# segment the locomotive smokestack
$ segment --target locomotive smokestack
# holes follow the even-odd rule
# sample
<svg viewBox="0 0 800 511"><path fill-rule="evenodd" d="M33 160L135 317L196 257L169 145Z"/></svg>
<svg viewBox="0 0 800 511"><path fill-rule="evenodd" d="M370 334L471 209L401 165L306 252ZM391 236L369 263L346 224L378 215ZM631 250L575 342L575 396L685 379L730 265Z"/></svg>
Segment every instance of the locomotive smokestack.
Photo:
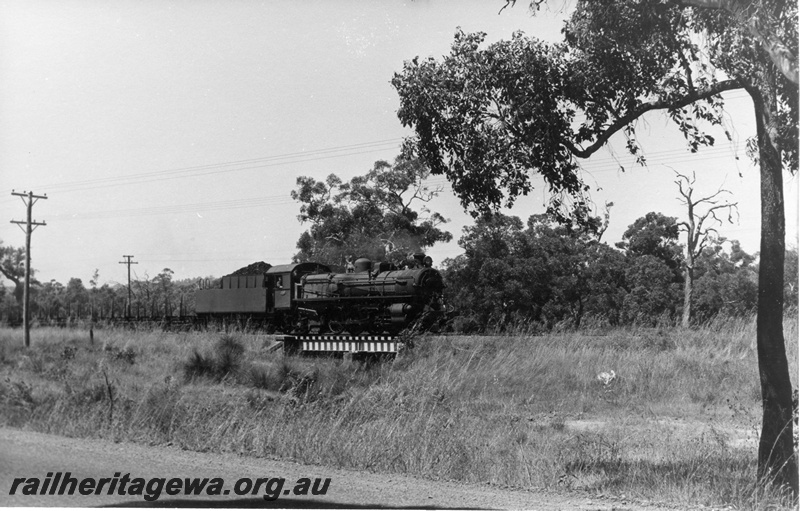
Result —
<svg viewBox="0 0 800 511"><path fill-rule="evenodd" d="M355 272L357 273L370 271L372 268L372 261L366 258L359 258L354 262Z"/></svg>

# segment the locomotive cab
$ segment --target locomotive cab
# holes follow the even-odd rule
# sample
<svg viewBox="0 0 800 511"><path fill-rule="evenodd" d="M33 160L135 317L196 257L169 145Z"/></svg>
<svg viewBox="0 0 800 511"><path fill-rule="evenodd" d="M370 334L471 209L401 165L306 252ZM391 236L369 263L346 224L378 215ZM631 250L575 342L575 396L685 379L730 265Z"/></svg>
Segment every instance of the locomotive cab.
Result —
<svg viewBox="0 0 800 511"><path fill-rule="evenodd" d="M267 286L273 297L272 304L275 310L289 310L296 299L302 295L302 278L307 275L318 273L330 273L331 269L328 266L316 263L300 263L298 264L291 264L274 266L267 271L266 276Z"/></svg>

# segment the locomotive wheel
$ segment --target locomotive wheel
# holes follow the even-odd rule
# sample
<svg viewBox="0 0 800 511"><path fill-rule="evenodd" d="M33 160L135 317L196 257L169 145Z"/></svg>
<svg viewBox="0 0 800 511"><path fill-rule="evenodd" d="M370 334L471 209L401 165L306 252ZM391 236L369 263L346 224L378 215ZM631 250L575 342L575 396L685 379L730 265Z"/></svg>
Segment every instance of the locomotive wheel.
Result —
<svg viewBox="0 0 800 511"><path fill-rule="evenodd" d="M341 334L345 330L345 326L343 322L336 320L332 320L328 322L328 328L332 334Z"/></svg>

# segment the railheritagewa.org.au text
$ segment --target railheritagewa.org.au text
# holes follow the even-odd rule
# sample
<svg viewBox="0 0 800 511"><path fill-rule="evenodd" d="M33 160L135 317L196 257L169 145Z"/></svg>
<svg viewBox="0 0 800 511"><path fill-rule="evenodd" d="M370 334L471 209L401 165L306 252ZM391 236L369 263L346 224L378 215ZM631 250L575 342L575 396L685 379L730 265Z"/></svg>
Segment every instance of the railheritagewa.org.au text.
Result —
<svg viewBox="0 0 800 511"><path fill-rule="evenodd" d="M331 478L300 478L290 483L284 478L239 478L231 486L221 477L203 478L157 477L146 478L131 477L130 473L115 472L112 478L77 478L69 472L48 472L44 478L32 477L18 477L13 479L8 495L48 495L52 496L91 495L103 495L134 496L141 497L146 501L155 501L165 496L175 497L182 496L222 496L229 495L254 497L259 496L268 501L276 500L282 496L293 497L321 496L326 494L330 486Z"/></svg>

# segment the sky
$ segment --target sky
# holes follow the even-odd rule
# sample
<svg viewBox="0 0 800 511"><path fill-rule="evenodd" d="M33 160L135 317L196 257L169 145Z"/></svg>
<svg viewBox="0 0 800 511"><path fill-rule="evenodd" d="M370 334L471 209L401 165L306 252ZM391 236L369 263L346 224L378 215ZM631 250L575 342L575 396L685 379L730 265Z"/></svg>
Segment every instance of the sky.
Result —
<svg viewBox="0 0 800 511"><path fill-rule="evenodd" d="M487 42L510 38L516 29L549 41L559 40L563 12L552 10L532 17L523 2L499 13L503 0L330 1L184 0L0 0L0 220L0 239L4 245L25 246L24 232L10 220L25 220L25 204L11 190L48 195L33 206L33 219L47 223L32 233L32 267L40 281L80 279L87 285L96 269L100 284L127 281L123 255L133 255L135 278L153 277L168 267L177 279L224 275L258 260L279 265L290 262L299 235L308 227L297 220L300 205L289 197L299 175L322 179L333 172L346 180L369 171L376 160L394 160L403 138L413 133L396 119L400 100L389 82L406 60L447 55L456 29L487 32ZM583 164L583 174L600 214L606 202L614 202L604 242L618 242L628 225L652 210L681 218L687 213L679 201L675 172L696 176L696 193L708 195L724 187L739 207L733 223L719 226L721 235L739 240L748 253L759 249L759 178L744 152L747 138L755 133L751 103L743 91L726 96L733 142L716 132L717 145L691 155L683 139L662 113L648 116L639 126L639 138L649 162L647 168L634 165L619 137ZM457 243L464 227L472 224L442 176L432 176L428 183L444 190L428 207L446 216L454 241L428 250L436 264L462 252ZM798 178L785 175L787 246L797 246ZM540 185L506 212L523 218L544 211L546 191Z"/></svg>

